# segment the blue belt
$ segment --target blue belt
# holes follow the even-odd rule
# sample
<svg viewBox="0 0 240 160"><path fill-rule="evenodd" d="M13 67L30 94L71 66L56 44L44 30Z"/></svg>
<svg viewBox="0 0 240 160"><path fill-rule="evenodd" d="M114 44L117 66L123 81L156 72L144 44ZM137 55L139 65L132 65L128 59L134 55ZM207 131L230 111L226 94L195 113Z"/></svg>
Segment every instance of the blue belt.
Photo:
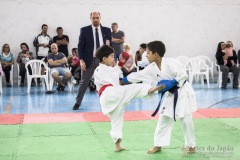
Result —
<svg viewBox="0 0 240 160"><path fill-rule="evenodd" d="M168 90L170 93L174 94L174 98L173 111L173 115L174 121L176 121L175 114L177 101L178 99L178 89L181 87L175 86ZM158 112L160 108L161 103L163 96L166 91L162 93L159 103L153 114L150 116L154 117ZM184 85L186 81L182 84Z"/></svg>

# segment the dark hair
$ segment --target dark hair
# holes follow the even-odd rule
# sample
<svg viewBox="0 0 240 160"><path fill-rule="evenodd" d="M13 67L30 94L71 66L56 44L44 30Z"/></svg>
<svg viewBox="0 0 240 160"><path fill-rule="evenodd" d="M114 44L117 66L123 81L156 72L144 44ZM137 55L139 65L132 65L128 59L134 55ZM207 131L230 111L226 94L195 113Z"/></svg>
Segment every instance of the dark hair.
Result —
<svg viewBox="0 0 240 160"><path fill-rule="evenodd" d="M20 46L21 47L23 45L25 45L27 49L28 50L29 50L29 46L25 43L21 43Z"/></svg>
<svg viewBox="0 0 240 160"><path fill-rule="evenodd" d="M142 60L142 56L139 52L139 50L137 50L135 56L137 58L134 58L138 61L141 61Z"/></svg>
<svg viewBox="0 0 240 160"><path fill-rule="evenodd" d="M72 52L73 51L77 53L77 48L72 48Z"/></svg>
<svg viewBox="0 0 240 160"><path fill-rule="evenodd" d="M63 29L62 27L57 27L56 31L57 29L57 31Z"/></svg>
<svg viewBox="0 0 240 160"><path fill-rule="evenodd" d="M42 30L44 26L48 27L47 24L43 24L42 26Z"/></svg>
<svg viewBox="0 0 240 160"><path fill-rule="evenodd" d="M148 50L152 51L153 55L155 53L159 54L160 57L163 57L166 51L164 43L160 41L153 41L151 42L150 42L147 44Z"/></svg>
<svg viewBox="0 0 240 160"><path fill-rule="evenodd" d="M98 16L102 16L100 14L100 12L91 12L90 14L90 18L91 18L93 13L98 13L100 15Z"/></svg>
<svg viewBox="0 0 240 160"><path fill-rule="evenodd" d="M221 45L221 44L225 42L219 42L217 48L217 52L222 52Z"/></svg>
<svg viewBox="0 0 240 160"><path fill-rule="evenodd" d="M74 53L78 54L78 52L77 48L72 48L72 52L76 52Z"/></svg>
<svg viewBox="0 0 240 160"><path fill-rule="evenodd" d="M103 57L107 57L113 53L114 53L114 49L110 46L108 45L104 45L100 47L96 52L96 56L99 60L101 63L103 61Z"/></svg>
<svg viewBox="0 0 240 160"><path fill-rule="evenodd" d="M9 53L10 51L10 47L9 44L5 44L2 46L2 52L4 52L4 49L6 45L8 45L9 47Z"/></svg>
<svg viewBox="0 0 240 160"><path fill-rule="evenodd" d="M111 24L113 26L114 25L118 26L118 23L115 22Z"/></svg>
<svg viewBox="0 0 240 160"><path fill-rule="evenodd" d="M141 45L140 43L140 47L144 49L146 49L147 45L146 43L142 43Z"/></svg>

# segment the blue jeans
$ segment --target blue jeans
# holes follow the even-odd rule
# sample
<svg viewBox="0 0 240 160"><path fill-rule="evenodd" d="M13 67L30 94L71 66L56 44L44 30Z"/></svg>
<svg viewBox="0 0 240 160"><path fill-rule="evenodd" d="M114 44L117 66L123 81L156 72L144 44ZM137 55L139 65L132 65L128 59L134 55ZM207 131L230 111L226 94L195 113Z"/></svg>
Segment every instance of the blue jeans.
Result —
<svg viewBox="0 0 240 160"><path fill-rule="evenodd" d="M115 61L117 61L118 60L119 62L119 55L120 57L121 51L115 51L114 56Z"/></svg>

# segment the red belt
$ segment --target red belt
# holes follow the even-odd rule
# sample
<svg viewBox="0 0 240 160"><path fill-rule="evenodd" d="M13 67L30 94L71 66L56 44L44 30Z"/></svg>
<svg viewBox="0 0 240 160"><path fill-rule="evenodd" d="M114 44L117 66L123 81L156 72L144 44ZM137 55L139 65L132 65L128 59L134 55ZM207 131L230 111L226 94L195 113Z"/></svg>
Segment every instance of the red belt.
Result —
<svg viewBox="0 0 240 160"><path fill-rule="evenodd" d="M112 86L114 85L110 84L107 84L105 85L104 85L100 88L98 92L99 96L100 97L102 93L107 87Z"/></svg>

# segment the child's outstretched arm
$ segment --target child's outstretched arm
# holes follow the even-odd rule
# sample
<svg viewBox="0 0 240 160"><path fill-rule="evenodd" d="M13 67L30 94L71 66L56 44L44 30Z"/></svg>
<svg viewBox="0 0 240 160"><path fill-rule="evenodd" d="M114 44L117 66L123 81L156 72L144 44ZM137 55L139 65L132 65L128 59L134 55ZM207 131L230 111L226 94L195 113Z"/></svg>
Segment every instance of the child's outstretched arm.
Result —
<svg viewBox="0 0 240 160"><path fill-rule="evenodd" d="M124 80L126 82L128 81L132 83L145 82L156 82L156 85L158 81L159 81L156 73L153 69L153 66L150 66L153 64L150 64L150 65L146 67L146 68L142 70L137 72L133 72L127 76Z"/></svg>

